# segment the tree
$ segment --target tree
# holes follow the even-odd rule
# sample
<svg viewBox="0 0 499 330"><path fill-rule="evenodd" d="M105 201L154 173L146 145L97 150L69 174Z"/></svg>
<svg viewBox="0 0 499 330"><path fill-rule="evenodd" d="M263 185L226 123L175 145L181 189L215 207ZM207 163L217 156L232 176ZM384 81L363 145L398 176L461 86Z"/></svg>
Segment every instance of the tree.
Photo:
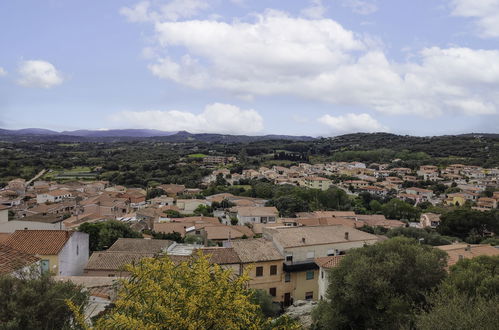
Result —
<svg viewBox="0 0 499 330"><path fill-rule="evenodd" d="M384 215L389 219L399 219L418 221L420 216L420 210L405 202L401 200L397 199L391 199L388 203L384 204L382 208Z"/></svg>
<svg viewBox="0 0 499 330"><path fill-rule="evenodd" d="M213 216L213 210L211 206L201 204L193 211L195 215L206 216Z"/></svg>
<svg viewBox="0 0 499 330"><path fill-rule="evenodd" d="M84 223L79 226L78 230L89 234L89 247L91 251L100 251L108 248L119 238L142 238L142 234L131 229L128 224L119 221L111 220L110 221L91 223Z"/></svg>
<svg viewBox="0 0 499 330"><path fill-rule="evenodd" d="M248 275L236 276L231 269L225 269L218 265L211 265L208 260L208 256L199 255L176 264L167 256L143 259L139 264L126 266L131 275L128 279L121 280L121 284L114 307L94 324L96 329L251 329L264 329L270 327L273 323L263 317L259 306L251 300L252 293L247 286L249 279ZM294 326L291 321L289 325Z"/></svg>
<svg viewBox="0 0 499 330"><path fill-rule="evenodd" d="M499 322L499 256L480 256L472 259L463 259L450 268L450 274L439 287L437 292L431 295L429 300L432 307L425 310L418 316L417 325L418 329L492 329L496 329Z"/></svg>
<svg viewBox="0 0 499 330"><path fill-rule="evenodd" d="M55 281L47 274L43 274L39 276L34 276L25 272L16 277L7 275L0 276L0 329L70 329L72 321L72 312L68 307L65 300L70 300L82 311L88 301L88 294L82 288L68 281Z"/></svg>
<svg viewBox="0 0 499 330"><path fill-rule="evenodd" d="M417 239L422 241L422 243L434 246L452 244L453 241L456 240L455 238L443 236L434 230L430 230L410 227L401 227L395 228L389 230L386 234L389 238L400 236Z"/></svg>
<svg viewBox="0 0 499 330"><path fill-rule="evenodd" d="M443 235L455 236L465 240L470 243L478 243L486 237L491 232L499 232L499 212L495 210L483 212L481 211L465 209L457 209L449 212L441 216L441 221L437 229Z"/></svg>
<svg viewBox="0 0 499 330"><path fill-rule="evenodd" d="M353 250L343 258L339 266L332 269L329 275L329 285L327 295L328 301L320 302L318 309L314 311L313 317L318 329L397 329L414 323L416 307L425 305L426 301L425 295L438 285L445 276L446 253L426 245L422 245L412 239L398 237L377 244Z"/></svg>
<svg viewBox="0 0 499 330"><path fill-rule="evenodd" d="M265 317L275 317L279 314L280 310L279 304L273 302L272 297L266 290L256 289L257 290L252 290L252 294L251 299L253 303L259 305L261 311Z"/></svg>
<svg viewBox="0 0 499 330"><path fill-rule="evenodd" d="M283 217L294 217L296 212L301 212L310 210L307 203L303 200L296 196L291 195L289 196L284 196L273 199L267 204L270 206L274 206L279 210L279 215Z"/></svg>

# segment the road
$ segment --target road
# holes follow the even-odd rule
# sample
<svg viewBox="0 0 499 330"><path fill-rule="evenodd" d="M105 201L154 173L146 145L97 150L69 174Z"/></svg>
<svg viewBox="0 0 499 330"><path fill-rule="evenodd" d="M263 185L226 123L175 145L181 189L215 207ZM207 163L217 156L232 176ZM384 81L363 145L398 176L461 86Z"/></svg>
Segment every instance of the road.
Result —
<svg viewBox="0 0 499 330"><path fill-rule="evenodd" d="M47 171L48 170L44 169L42 170L35 176L27 182L26 181L26 186L30 185L32 182L36 180L40 177L44 175Z"/></svg>

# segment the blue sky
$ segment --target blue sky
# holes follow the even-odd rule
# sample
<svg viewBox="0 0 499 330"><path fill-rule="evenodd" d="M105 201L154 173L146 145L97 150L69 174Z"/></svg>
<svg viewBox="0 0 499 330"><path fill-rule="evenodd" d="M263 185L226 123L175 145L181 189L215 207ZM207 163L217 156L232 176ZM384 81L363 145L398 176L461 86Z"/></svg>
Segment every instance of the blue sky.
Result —
<svg viewBox="0 0 499 330"><path fill-rule="evenodd" d="M399 134L434 135L474 132L499 132L499 0L336 0L292 1L206 0L129 1L18 0L0 2L0 128L42 127L56 130L130 128L150 128L172 131L211 132L241 134L283 134L329 136L352 132L388 131Z"/></svg>

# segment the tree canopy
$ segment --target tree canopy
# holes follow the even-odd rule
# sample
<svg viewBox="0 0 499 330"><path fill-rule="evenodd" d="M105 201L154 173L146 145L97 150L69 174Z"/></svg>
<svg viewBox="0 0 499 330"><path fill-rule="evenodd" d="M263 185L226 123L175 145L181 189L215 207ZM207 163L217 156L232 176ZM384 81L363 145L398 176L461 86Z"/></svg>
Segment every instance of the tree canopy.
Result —
<svg viewBox="0 0 499 330"><path fill-rule="evenodd" d="M33 276L27 273L16 277L7 275L0 276L0 329L67 329L71 328L72 316L72 312L66 304L66 300L72 301L74 305L79 306L82 310L87 303L88 299L87 293L83 291L81 287L70 282L56 281L51 278L48 274L43 274L39 276Z"/></svg>
<svg viewBox="0 0 499 330"><path fill-rule="evenodd" d="M119 221L113 220L93 223L84 223L79 226L78 230L89 234L89 247L91 251L100 251L108 248L119 238L142 238L142 234L131 229L129 225Z"/></svg>
<svg viewBox="0 0 499 330"><path fill-rule="evenodd" d="M499 211L495 210L485 212L481 211L464 209L457 209L442 215L440 224L437 229L441 234L458 237L470 243L478 243L484 239L491 232L499 233Z"/></svg>
<svg viewBox="0 0 499 330"><path fill-rule="evenodd" d="M420 244L415 240L401 237L397 237L377 244L353 250L342 259L341 263L330 271L327 295L328 301L321 301L313 313L315 324L318 329L398 329L413 323L418 306L423 306L426 301L426 294L438 285L445 276L446 253L430 246Z"/></svg>

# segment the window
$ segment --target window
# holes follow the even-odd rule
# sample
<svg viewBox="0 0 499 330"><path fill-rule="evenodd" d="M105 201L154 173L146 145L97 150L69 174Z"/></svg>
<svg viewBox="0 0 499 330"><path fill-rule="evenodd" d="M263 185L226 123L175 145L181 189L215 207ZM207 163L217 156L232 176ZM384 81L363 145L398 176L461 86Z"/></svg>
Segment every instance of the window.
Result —
<svg viewBox="0 0 499 330"><path fill-rule="evenodd" d="M271 265L270 268L270 275L276 275L277 273L277 265Z"/></svg>
<svg viewBox="0 0 499 330"><path fill-rule="evenodd" d="M314 279L314 271L307 271L306 274L306 280L310 280Z"/></svg>
<svg viewBox="0 0 499 330"><path fill-rule="evenodd" d="M76 251L76 255L79 255L79 247L77 244Z"/></svg>
<svg viewBox="0 0 499 330"><path fill-rule="evenodd" d="M286 262L292 262L293 260L293 255L291 254L287 254L286 257Z"/></svg>
<svg viewBox="0 0 499 330"><path fill-rule="evenodd" d="M327 254L327 256L334 256L335 254L335 253L334 249L328 249Z"/></svg>
<svg viewBox="0 0 499 330"><path fill-rule="evenodd" d="M268 220L268 222L273 222L271 223L275 222L275 217L269 217Z"/></svg>
<svg viewBox="0 0 499 330"><path fill-rule="evenodd" d="M195 233L196 235L200 235L201 233L201 231L200 230L196 230Z"/></svg>
<svg viewBox="0 0 499 330"><path fill-rule="evenodd" d="M259 277L263 276L263 267L261 266L257 267L256 268L256 276Z"/></svg>
<svg viewBox="0 0 499 330"><path fill-rule="evenodd" d="M313 259L315 257L315 253L314 251L310 251L308 252L307 253L307 259Z"/></svg>
<svg viewBox="0 0 499 330"><path fill-rule="evenodd" d="M271 288L269 289L269 293L272 297L276 297L276 288L274 287L275 288Z"/></svg>
<svg viewBox="0 0 499 330"><path fill-rule="evenodd" d="M291 273L285 273L285 282L290 282L291 280Z"/></svg>
<svg viewBox="0 0 499 330"><path fill-rule="evenodd" d="M324 278L324 271L321 271L321 278Z"/></svg>
<svg viewBox="0 0 499 330"><path fill-rule="evenodd" d="M313 298L313 292L306 292L305 295L305 300L312 300Z"/></svg>

